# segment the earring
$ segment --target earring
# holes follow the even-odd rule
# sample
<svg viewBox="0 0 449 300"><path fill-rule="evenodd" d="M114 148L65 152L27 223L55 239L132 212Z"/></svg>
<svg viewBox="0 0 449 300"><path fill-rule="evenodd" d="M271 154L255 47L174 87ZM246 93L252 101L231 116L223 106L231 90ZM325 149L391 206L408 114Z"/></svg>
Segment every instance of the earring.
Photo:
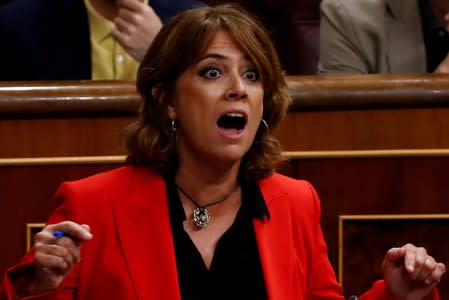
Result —
<svg viewBox="0 0 449 300"><path fill-rule="evenodd" d="M265 126L267 131L269 131L269 127L266 121L262 118L261 121L264 125Z"/></svg>
<svg viewBox="0 0 449 300"><path fill-rule="evenodd" d="M173 119L171 120L171 124L170 139L171 139L170 143L173 145L177 144L176 143L176 128L175 119Z"/></svg>
<svg viewBox="0 0 449 300"><path fill-rule="evenodd" d="M269 127L266 121L262 118L261 120L261 124L265 125L261 128L260 124L257 132L256 135L256 140L253 142L258 143L259 143L263 142L264 138L264 137L269 131ZM264 128L266 132L264 134L263 130L264 132L263 128Z"/></svg>
<svg viewBox="0 0 449 300"><path fill-rule="evenodd" d="M175 121L173 118L171 121L171 134L174 135L176 131L176 128Z"/></svg>

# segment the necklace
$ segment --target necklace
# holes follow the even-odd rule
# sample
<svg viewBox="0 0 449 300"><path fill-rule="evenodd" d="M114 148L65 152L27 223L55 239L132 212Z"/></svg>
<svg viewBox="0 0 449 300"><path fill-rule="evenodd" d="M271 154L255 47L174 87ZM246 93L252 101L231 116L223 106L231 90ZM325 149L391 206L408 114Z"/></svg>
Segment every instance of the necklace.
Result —
<svg viewBox="0 0 449 300"><path fill-rule="evenodd" d="M197 207L194 211L193 214L193 220L195 225L199 227L204 227L208 225L211 219L210 213L208 212L207 207L209 207L217 204L226 200L237 190L239 186L238 184L228 193L212 202L212 203L205 205L202 206L198 204L199 203L188 194L179 186L175 183L176 188L186 197L194 203Z"/></svg>

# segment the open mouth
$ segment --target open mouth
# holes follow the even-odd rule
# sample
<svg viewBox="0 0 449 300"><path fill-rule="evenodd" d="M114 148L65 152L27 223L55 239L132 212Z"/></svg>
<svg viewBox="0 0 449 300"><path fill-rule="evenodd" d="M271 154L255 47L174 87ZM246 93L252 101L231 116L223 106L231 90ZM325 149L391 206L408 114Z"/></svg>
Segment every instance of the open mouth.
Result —
<svg viewBox="0 0 449 300"><path fill-rule="evenodd" d="M243 113L234 112L232 113L228 113L220 117L217 122L217 126L222 129L229 130L234 130L239 131L243 130L246 125L247 122L246 117Z"/></svg>

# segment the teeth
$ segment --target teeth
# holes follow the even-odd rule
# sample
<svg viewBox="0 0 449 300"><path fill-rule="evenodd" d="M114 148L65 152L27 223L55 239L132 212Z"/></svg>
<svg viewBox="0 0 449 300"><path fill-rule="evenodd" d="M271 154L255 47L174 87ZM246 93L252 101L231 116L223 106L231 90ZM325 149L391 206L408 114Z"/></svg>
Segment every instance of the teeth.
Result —
<svg viewBox="0 0 449 300"><path fill-rule="evenodd" d="M234 112L236 113L230 113L226 114L227 116L234 117L241 117L245 116L241 113Z"/></svg>

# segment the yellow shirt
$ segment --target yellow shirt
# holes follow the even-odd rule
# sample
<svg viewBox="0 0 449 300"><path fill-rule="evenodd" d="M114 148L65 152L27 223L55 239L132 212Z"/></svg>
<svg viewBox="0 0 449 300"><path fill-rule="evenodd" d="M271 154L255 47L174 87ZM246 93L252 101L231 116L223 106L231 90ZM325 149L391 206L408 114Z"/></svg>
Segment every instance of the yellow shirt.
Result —
<svg viewBox="0 0 449 300"><path fill-rule="evenodd" d="M91 47L91 52L92 68L91 72L93 80L107 80L111 79L122 80L135 80L139 63L122 48L119 43L115 41L111 34L111 30L115 27L114 23L100 15L91 4L89 0L84 0L87 11L89 23Z"/></svg>

